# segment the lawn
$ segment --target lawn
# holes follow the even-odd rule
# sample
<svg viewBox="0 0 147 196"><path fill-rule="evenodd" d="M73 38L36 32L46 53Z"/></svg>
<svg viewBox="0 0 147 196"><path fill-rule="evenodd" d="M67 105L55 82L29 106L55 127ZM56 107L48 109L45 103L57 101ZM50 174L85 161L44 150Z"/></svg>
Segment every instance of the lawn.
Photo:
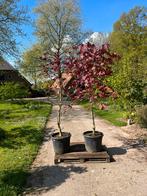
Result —
<svg viewBox="0 0 147 196"><path fill-rule="evenodd" d="M108 121L114 125L115 126L120 126L118 127L125 126L128 124L125 121L126 112L124 111L123 111L116 109L116 106L115 109L112 107L108 107L110 108L106 110L102 110L98 109L99 108L95 106L94 109L94 113L95 111L96 116L98 116ZM80 104L85 108L88 109L90 108L90 104L86 101L82 101Z"/></svg>
<svg viewBox="0 0 147 196"><path fill-rule="evenodd" d="M11 196L20 194L23 190L28 174L28 169L36 155L40 144L41 144L43 137L43 131L47 118L51 111L51 105L46 103L25 101L25 102L14 103L6 102L0 102L0 196L10 195Z"/></svg>

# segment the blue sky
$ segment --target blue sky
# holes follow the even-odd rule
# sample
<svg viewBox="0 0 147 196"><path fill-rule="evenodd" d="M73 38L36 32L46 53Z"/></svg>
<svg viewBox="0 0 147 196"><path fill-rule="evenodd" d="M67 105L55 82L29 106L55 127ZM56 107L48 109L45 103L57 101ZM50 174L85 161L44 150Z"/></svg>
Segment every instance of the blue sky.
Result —
<svg viewBox="0 0 147 196"><path fill-rule="evenodd" d="M80 1L81 15L81 16L83 20L83 29L86 30L90 30L94 32L111 32L113 28L113 24L119 19L123 12L127 12L134 7L138 5L141 6L147 6L147 0L78 0ZM35 37L33 34L34 29L30 26L24 26L24 30L27 34L27 37L20 40L19 40L22 44L22 51L31 46L35 41ZM35 16L32 10L36 5L37 4L37 0L21 0L21 4L27 6L29 10L31 18L35 20Z"/></svg>
<svg viewBox="0 0 147 196"><path fill-rule="evenodd" d="M119 19L123 12L127 12L131 9L137 5L143 6L142 5L147 6L147 1L145 0L80 0L81 12L84 23L84 27L85 29L88 28L92 30L93 31L107 32L111 32L113 28L113 23L114 23Z"/></svg>

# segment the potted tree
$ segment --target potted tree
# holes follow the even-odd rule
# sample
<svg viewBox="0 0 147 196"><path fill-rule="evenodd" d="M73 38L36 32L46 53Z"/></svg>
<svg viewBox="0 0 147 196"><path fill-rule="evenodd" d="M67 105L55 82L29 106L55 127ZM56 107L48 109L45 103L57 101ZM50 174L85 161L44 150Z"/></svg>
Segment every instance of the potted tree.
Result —
<svg viewBox="0 0 147 196"><path fill-rule="evenodd" d="M45 1L37 7L35 11L39 16L36 25L36 34L38 37L44 52L42 59L45 63L44 64L44 70L46 74L47 72L48 77L54 79L58 81L58 90L57 94L58 102L57 100L58 106L58 113L57 118L58 132L52 134L52 138L55 154L61 154L69 151L71 134L67 132L62 132L61 123L61 113L63 102L63 79L62 74L64 71L64 58L68 55L68 51L72 44L76 42L79 38L81 22L79 15L79 10L78 6L75 1L70 0L66 0L58 1L51 0L49 1Z"/></svg>
<svg viewBox="0 0 147 196"><path fill-rule="evenodd" d="M56 82L56 94L58 99L57 100L58 107L57 120L58 132L56 132L52 134L52 138L54 150L56 154L62 154L68 152L70 149L70 140L71 134L68 132L63 132L61 126L61 122L62 106L64 105L63 100L63 89L64 91L63 80L62 67L60 55L58 50L56 54L55 52L55 56L54 59L51 60L48 54L49 53L44 53L44 55L40 58L43 60L47 62L49 62L49 64L47 63L44 64L44 69L47 74L48 72L48 70Z"/></svg>
<svg viewBox="0 0 147 196"><path fill-rule="evenodd" d="M108 43L98 48L95 45L90 43L85 43L87 44L82 44L76 48L76 56L75 54L67 60L67 67L68 67L67 71L71 73L73 77L73 79L68 87L67 92L69 96L73 99L78 100L86 99L90 101L92 118L92 122L93 126L92 130L83 133L85 141L85 146L87 151L89 152L93 152L100 151L101 149L102 143L103 133L99 131L96 131L95 119L94 110L94 103L98 104L102 98L105 98L110 96L114 96L116 95L112 89L107 85L106 77L110 76L112 74L111 65L115 58L119 56L114 53L110 52Z"/></svg>

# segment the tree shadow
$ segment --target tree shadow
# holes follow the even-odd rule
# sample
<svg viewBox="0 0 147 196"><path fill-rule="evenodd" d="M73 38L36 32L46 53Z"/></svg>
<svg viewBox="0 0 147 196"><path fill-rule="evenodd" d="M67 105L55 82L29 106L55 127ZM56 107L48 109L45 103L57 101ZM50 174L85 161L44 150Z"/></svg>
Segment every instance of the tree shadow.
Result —
<svg viewBox="0 0 147 196"><path fill-rule="evenodd" d="M147 160L147 144L145 142L143 138L139 138L131 139L124 137L120 136L115 137L120 140L120 142L121 140L123 144L122 144L121 148L126 149L126 151L127 151L131 149L135 149L141 153L142 153L146 160ZM136 160L138 160L137 158Z"/></svg>
<svg viewBox="0 0 147 196"><path fill-rule="evenodd" d="M15 109L13 107L13 110L8 110L10 109L6 110L0 110L0 119L2 120L6 120L11 122L15 122L13 121L18 122L20 120L22 120L27 117L28 114L27 113L29 110L26 109L25 111L23 110L17 109L19 108Z"/></svg>
<svg viewBox="0 0 147 196"><path fill-rule="evenodd" d="M62 120L65 121L63 120L70 121L79 121L77 120L85 118L83 119L87 120L91 120L91 115L90 117L89 112L83 109L82 108L82 112L81 113L81 108L78 107L80 106L76 107L76 105L71 108L69 106L69 109L64 109L65 104L62 108ZM57 107L53 109L54 113L52 113L52 118L54 119L58 118L57 117L58 108Z"/></svg>
<svg viewBox="0 0 147 196"><path fill-rule="evenodd" d="M6 170L5 172L0 172L0 191L4 189L4 191L6 191L7 194L7 190L8 191L11 191L9 190L16 192L14 193L20 194L22 191L24 187L24 184L26 184L26 180L29 175L29 173L28 172L23 170L24 169L20 169L16 170L8 170L10 171ZM8 195L6 194L4 194L4 195Z"/></svg>
<svg viewBox="0 0 147 196"><path fill-rule="evenodd" d="M0 129L0 142L4 140L5 138L6 140L7 135L5 130L1 128Z"/></svg>
<svg viewBox="0 0 147 196"><path fill-rule="evenodd" d="M25 118L27 118L28 114L29 111L30 113L30 114L33 118L33 114L30 112L35 111L36 113L38 112L43 108L45 103L42 105L42 102L27 102L29 101L22 102L24 101L18 102L11 102L13 101L10 102L12 107L11 109L0 109L0 119L4 120L15 121L21 120ZM13 104L14 106L15 104L20 105L22 106L19 108L13 108ZM47 105L49 105L48 103Z"/></svg>
<svg viewBox="0 0 147 196"><path fill-rule="evenodd" d="M56 130L54 127L48 127L50 128L45 128L45 132L44 136L43 141L49 141L50 140L52 135Z"/></svg>
<svg viewBox="0 0 147 196"><path fill-rule="evenodd" d="M132 149L137 149L138 152L139 150L140 154L141 152L147 161L147 145L144 140L143 138L129 139L123 138L123 148L124 146L127 150ZM137 161L139 162L142 160Z"/></svg>
<svg viewBox="0 0 147 196"><path fill-rule="evenodd" d="M121 136L117 137L117 139L118 139L123 142L123 143L122 147L126 149L130 149L134 148L137 149L141 149L147 147L147 145L143 139L144 138L139 138L131 139L123 137L119 137Z"/></svg>
<svg viewBox="0 0 147 196"><path fill-rule="evenodd" d="M45 192L51 189L55 189L56 187L61 185L63 183L75 173L80 174L86 172L88 172L87 171L86 167L76 166L72 165L68 166L64 166L54 165L53 166L49 166L39 167L34 170L28 180L26 187L26 191L29 192L33 191L33 192L37 191L41 192Z"/></svg>
<svg viewBox="0 0 147 196"><path fill-rule="evenodd" d="M9 117L9 114L12 112L8 109L4 109L6 110L0 110L0 118L1 120L6 119L10 118Z"/></svg>
<svg viewBox="0 0 147 196"><path fill-rule="evenodd" d="M41 143L41 142L43 138L42 130L41 132L40 129L35 128L31 126L23 126L21 127L12 128L10 132L7 134L7 138L3 140L0 144L1 147L12 148L16 149L19 148L21 148L19 147L27 144L25 143L32 144L36 144Z"/></svg>
<svg viewBox="0 0 147 196"><path fill-rule="evenodd" d="M140 149L146 147L146 145L143 139L138 138L136 139L124 139L123 143L125 143L123 145L128 149L133 148Z"/></svg>

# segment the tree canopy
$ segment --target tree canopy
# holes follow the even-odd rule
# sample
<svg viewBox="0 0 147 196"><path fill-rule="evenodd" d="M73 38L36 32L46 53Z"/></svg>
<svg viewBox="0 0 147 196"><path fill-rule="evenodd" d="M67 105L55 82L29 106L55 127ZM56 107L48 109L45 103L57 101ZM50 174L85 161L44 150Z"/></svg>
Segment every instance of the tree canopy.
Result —
<svg viewBox="0 0 147 196"><path fill-rule="evenodd" d="M128 13L124 13L116 23L114 24L113 31L109 37L112 49L116 51L121 56L121 60L113 66L114 75L111 79L112 84L117 90L122 98L127 101L127 104L134 103L142 101L143 97L143 89L147 80L147 44L147 8L143 7L136 7Z"/></svg>
<svg viewBox="0 0 147 196"><path fill-rule="evenodd" d="M20 62L19 63L19 68L22 73L31 81L34 83L35 87L36 87L39 81L40 79L41 81L43 69L42 68L41 59L40 59L42 52L43 54L42 50L42 46L41 48L40 44L36 44L34 45L23 53L22 56L22 58Z"/></svg>
<svg viewBox="0 0 147 196"><path fill-rule="evenodd" d="M18 43L16 39L16 37L24 35L24 33L22 29L22 25L29 21L29 17L27 16L27 12L26 8L22 7L20 7L19 2L19 0L1 0L0 3L0 56L17 56L18 54L18 46L17 48Z"/></svg>
<svg viewBox="0 0 147 196"><path fill-rule="evenodd" d="M39 15L38 19L36 23L36 34L39 39L41 43L49 53L54 55L54 54L57 50L61 53L62 53L67 49L67 45L75 43L79 38L81 34L80 32L81 24L80 14L79 7L76 1L70 0L46 0L45 2L38 6L35 10L35 12Z"/></svg>

